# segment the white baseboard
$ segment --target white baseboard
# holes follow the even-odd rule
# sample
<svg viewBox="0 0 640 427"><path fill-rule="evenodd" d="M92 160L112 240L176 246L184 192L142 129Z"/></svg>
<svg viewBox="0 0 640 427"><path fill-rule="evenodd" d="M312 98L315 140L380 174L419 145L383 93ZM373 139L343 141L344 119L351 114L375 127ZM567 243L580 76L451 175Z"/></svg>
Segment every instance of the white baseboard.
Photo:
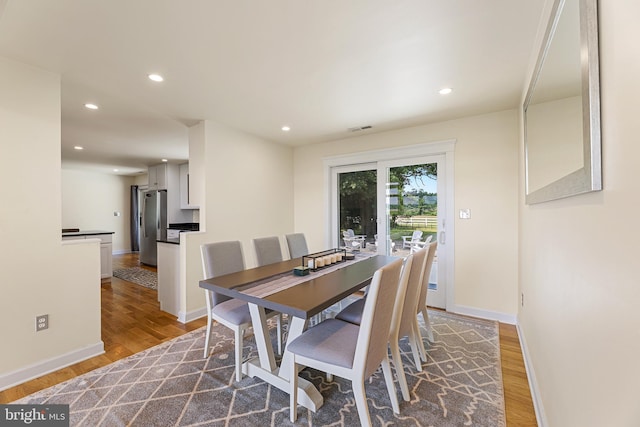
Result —
<svg viewBox="0 0 640 427"><path fill-rule="evenodd" d="M5 374L0 375L0 391L7 389L33 379L50 373L74 364L102 354L104 354L104 343L100 341L101 342L62 355L51 358Z"/></svg>
<svg viewBox="0 0 640 427"><path fill-rule="evenodd" d="M132 253L132 251L130 250L120 249L122 250L116 250L112 251L112 255L119 255L123 254Z"/></svg>
<svg viewBox="0 0 640 427"><path fill-rule="evenodd" d="M486 310L465 306L456 305L452 307L447 307L447 311L459 314L490 320L495 320L500 322L514 325L517 323L517 319L516 315L514 315Z"/></svg>
<svg viewBox="0 0 640 427"><path fill-rule="evenodd" d="M548 425L544 409L535 374L535 371L532 365L524 335L518 322L516 326L519 338L520 344L528 379L538 425L540 427L545 427Z"/></svg>
<svg viewBox="0 0 640 427"><path fill-rule="evenodd" d="M207 311L206 307L205 307L189 312L179 311L177 320L182 323L188 323L199 318L207 316Z"/></svg>

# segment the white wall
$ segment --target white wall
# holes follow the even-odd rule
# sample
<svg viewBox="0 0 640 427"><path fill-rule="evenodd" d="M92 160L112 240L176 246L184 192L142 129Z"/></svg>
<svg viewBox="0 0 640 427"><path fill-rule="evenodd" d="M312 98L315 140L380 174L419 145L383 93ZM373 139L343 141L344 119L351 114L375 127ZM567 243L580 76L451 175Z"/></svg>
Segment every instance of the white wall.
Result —
<svg viewBox="0 0 640 427"><path fill-rule="evenodd" d="M324 228L327 223L324 195L322 191L324 183L323 158L343 154L455 139L455 192L454 213L463 208L471 208L471 220L455 220L455 305L480 310L488 314L495 313L515 319L517 310L517 224L518 180L518 116L515 110L501 112L394 131L362 136L327 143L295 148L294 156L295 232L305 232L311 250L322 249L324 245Z"/></svg>
<svg viewBox="0 0 640 427"><path fill-rule="evenodd" d="M201 233L182 233L181 255L186 266L183 286L185 290L183 311L190 314L205 307L204 294L198 283L203 277L200 253L200 244L210 242L232 240L239 240L243 243L245 262L248 268L256 266L252 242L253 238L275 235L280 237L284 245L283 235L293 231L293 157L291 148L256 138L210 121L204 121L190 131L190 171L195 193L203 195L205 199L198 197L200 205Z"/></svg>
<svg viewBox="0 0 640 427"><path fill-rule="evenodd" d="M62 228L79 228L83 230L98 230L113 231L113 253L123 253L131 251L130 228L130 187L134 184L135 178L133 177L105 174L86 171L62 169ZM120 216L114 216L114 212L120 212Z"/></svg>
<svg viewBox="0 0 640 427"><path fill-rule="evenodd" d="M0 281L2 292L0 299L0 336L2 340L0 355L0 389L4 388L66 365L102 352L102 343L100 337L100 264L99 241L94 239L83 243L61 244L60 87L60 76L0 57L0 163L0 239L3 243L0 255ZM35 333L35 316L49 313L50 329Z"/></svg>
<svg viewBox="0 0 640 427"><path fill-rule="evenodd" d="M636 213L640 210L638 172L640 123L638 116L640 57L637 45L640 35L637 19L640 14L640 3L621 0L599 1L600 25L601 84L603 171L603 191L530 206L525 205L521 196L521 222L520 285L525 295L525 305L518 316L526 347L526 353L538 391L536 397L541 405L541 425L557 427L574 426L603 426L634 427L640 425L640 410L638 406L640 371L638 361L640 353L640 289L637 269L640 228Z"/></svg>

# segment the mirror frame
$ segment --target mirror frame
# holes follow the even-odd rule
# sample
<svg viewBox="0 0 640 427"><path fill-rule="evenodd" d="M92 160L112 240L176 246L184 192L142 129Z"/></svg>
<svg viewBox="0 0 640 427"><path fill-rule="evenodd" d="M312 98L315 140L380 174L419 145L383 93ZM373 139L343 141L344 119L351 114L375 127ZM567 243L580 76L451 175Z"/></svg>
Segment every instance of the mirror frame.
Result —
<svg viewBox="0 0 640 427"><path fill-rule="evenodd" d="M600 100L597 0L579 0L580 22L582 108L583 148L583 167L535 191L529 191L529 170L530 166L527 151L527 109L535 91L535 86L544 65L545 58L553 39L554 34L565 0L555 0L542 45L523 105L525 168L525 204L532 204L559 199L588 192L602 190Z"/></svg>

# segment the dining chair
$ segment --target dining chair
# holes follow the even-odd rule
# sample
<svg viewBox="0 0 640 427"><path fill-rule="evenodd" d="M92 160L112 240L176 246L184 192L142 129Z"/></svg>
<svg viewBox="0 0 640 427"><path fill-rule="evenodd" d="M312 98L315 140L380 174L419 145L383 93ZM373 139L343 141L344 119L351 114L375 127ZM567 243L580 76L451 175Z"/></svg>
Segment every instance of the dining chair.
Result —
<svg viewBox="0 0 640 427"><path fill-rule="evenodd" d="M400 274L403 262L401 258L376 271L372 279L360 326L335 319L328 319L309 329L287 345L287 350L291 352L289 372L296 373L299 365L315 368L351 381L360 422L364 426L372 425L366 400L364 382L381 366L394 413L399 414L399 407L388 357L387 344L396 296L400 285ZM295 422L297 415L297 398L298 376L294 373L290 382L290 421Z"/></svg>
<svg viewBox="0 0 640 427"><path fill-rule="evenodd" d="M407 249L405 248L411 249L412 245L413 244L420 241L422 237L423 233L423 231L417 230L413 231L413 232L411 236L402 236L403 242L403 244L402 249Z"/></svg>
<svg viewBox="0 0 640 427"><path fill-rule="evenodd" d="M422 371L420 344L421 336L415 328L416 311L418 302L418 296L421 290L424 267L429 249L425 248L407 257L402 273L401 284L406 280L406 293L398 292L389 334L389 346L391 350L392 359L404 401L409 401L409 392L399 346L399 340L407 336L417 370ZM336 319L347 321L358 325L361 323L364 304L364 298L353 303L336 315Z"/></svg>
<svg viewBox="0 0 640 427"><path fill-rule="evenodd" d="M305 236L303 233L286 234L285 236L289 252L290 259L301 258L301 257L309 254L309 252Z"/></svg>
<svg viewBox="0 0 640 427"><path fill-rule="evenodd" d="M430 275L437 249L437 241L429 244L428 247L428 253L424 268L419 296L418 295L417 304L416 315L414 319L416 331L420 337L419 342L419 349L423 361L426 361L426 353L421 335L417 316L422 313L423 318L427 335L426 337L429 342L434 342L432 327L428 316L427 307L427 298Z"/></svg>
<svg viewBox="0 0 640 427"><path fill-rule="evenodd" d="M240 381L242 377L242 355L244 331L252 326L251 317L247 303L209 290L205 290L208 317L204 351L204 358L208 358L212 328L214 320L234 331L235 341L235 365L236 381ZM201 255L204 275L205 279L242 271L245 267L241 241L227 241L205 244L201 245ZM282 355L281 313L267 310L265 316L270 317L277 316L278 353Z"/></svg>
<svg viewBox="0 0 640 427"><path fill-rule="evenodd" d="M256 256L256 261L258 267L283 261L281 247L279 238L276 235L271 237L268 237L253 239L253 244Z"/></svg>

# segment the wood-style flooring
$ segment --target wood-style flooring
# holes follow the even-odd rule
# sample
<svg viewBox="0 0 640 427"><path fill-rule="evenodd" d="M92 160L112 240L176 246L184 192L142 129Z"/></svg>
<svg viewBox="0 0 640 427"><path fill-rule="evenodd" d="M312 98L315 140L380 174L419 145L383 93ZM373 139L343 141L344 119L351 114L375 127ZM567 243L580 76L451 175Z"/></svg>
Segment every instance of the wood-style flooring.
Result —
<svg viewBox="0 0 640 427"><path fill-rule="evenodd" d="M186 324L179 323L174 316L160 310L156 291L113 277L109 279L103 279L101 287L102 307L102 338L105 348L104 354L0 392L0 403L9 403L35 392L106 365L206 325L206 319L202 318ZM516 327L512 325L500 324L500 344L507 424L508 427L535 427L537 424ZM137 254L114 255L113 262L114 269L139 266L155 271L155 268L140 265Z"/></svg>

